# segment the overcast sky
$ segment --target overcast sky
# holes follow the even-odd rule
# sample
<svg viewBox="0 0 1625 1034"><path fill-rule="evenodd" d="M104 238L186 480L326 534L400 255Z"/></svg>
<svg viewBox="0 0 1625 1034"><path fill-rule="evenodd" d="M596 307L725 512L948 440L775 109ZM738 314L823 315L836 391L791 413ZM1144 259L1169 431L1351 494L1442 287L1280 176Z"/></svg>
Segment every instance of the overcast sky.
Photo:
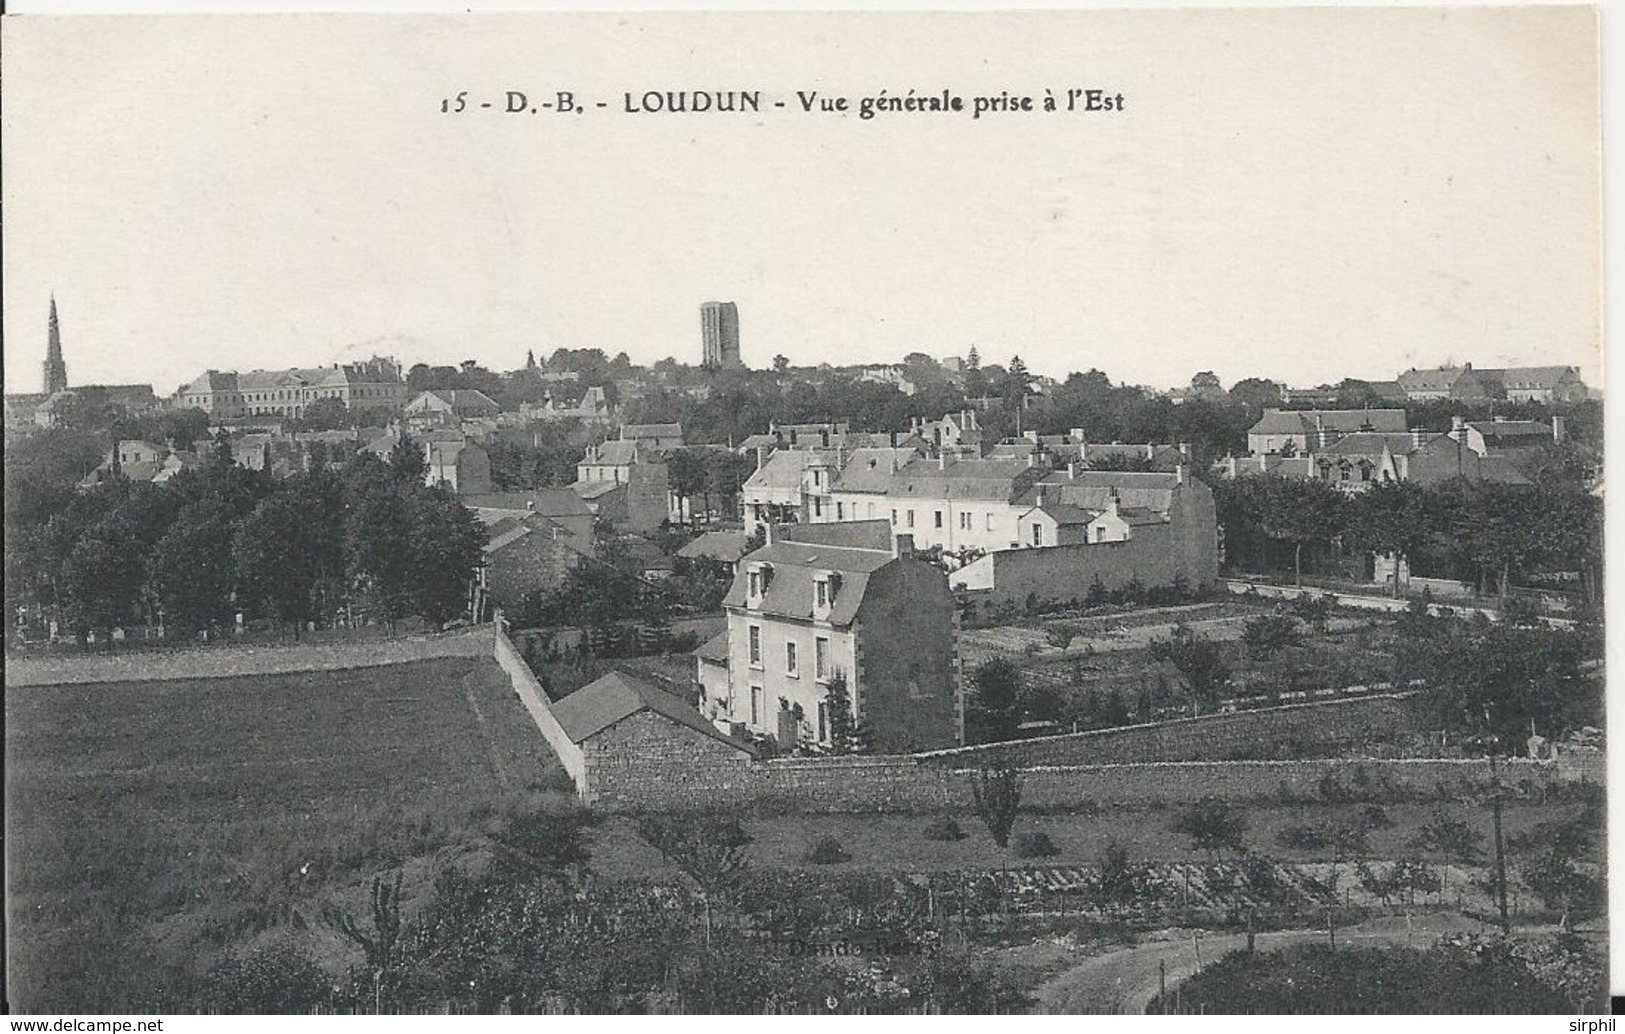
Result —
<svg viewBox="0 0 1625 1034"><path fill-rule="evenodd" d="M1579 8L1155 11L981 15L905 14L8 19L3 28L5 390L38 391L49 293L56 292L71 383L151 381L164 394L204 369L315 365L387 351L408 362L473 359L502 370L563 345L698 362L700 302L736 300L747 364L889 361L915 350L1004 361L1015 352L1041 373L1098 367L1117 380L1171 387L1208 368L1228 383L1253 374L1305 385L1455 360L1486 365L1573 364L1600 385L1599 172L1595 14ZM803 116L795 90L859 97L882 89L965 94L1103 87L1126 98L1123 114ZM619 113L623 91L750 88L765 92L761 115L636 116ZM577 116L439 113L440 101L465 88L475 103L521 89L536 103L560 88L610 107Z"/></svg>

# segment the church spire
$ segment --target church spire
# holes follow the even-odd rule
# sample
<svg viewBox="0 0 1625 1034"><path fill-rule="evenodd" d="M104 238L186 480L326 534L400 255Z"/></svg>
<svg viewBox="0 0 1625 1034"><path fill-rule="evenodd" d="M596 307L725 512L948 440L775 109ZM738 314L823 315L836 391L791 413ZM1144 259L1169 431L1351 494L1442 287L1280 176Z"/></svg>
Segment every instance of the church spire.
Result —
<svg viewBox="0 0 1625 1034"><path fill-rule="evenodd" d="M51 297L48 321L48 336L47 355L43 365L44 392L49 395L67 389L67 374L62 352L57 308L53 293Z"/></svg>

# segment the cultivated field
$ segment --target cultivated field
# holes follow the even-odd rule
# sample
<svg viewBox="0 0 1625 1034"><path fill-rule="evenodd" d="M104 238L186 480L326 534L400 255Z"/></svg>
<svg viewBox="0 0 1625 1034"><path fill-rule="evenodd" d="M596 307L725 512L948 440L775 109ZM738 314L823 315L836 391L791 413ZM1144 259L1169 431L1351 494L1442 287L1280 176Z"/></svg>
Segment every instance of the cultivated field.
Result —
<svg viewBox="0 0 1625 1034"><path fill-rule="evenodd" d="M6 698L6 833L11 1002L26 1011L91 1010L97 1000L130 1001L126 978L152 993L153 968L171 964L197 969L197 954L239 946L276 927L319 928L322 902L353 892L375 872L458 847L502 812L557 782L556 763L494 662L459 658L339 671L186 681L8 688Z"/></svg>

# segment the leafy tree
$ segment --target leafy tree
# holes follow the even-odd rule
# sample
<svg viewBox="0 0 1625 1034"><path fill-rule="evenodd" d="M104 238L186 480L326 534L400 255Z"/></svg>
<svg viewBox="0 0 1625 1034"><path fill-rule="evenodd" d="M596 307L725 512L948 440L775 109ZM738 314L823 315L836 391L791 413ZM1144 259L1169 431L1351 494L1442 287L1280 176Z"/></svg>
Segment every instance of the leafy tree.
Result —
<svg viewBox="0 0 1625 1034"><path fill-rule="evenodd" d="M1302 585L1302 558L1304 547L1328 543L1337 536L1344 523L1343 514L1346 504L1343 494L1323 481L1288 478L1262 478L1248 480L1261 487L1259 518L1262 531L1270 537L1294 545L1294 583Z"/></svg>
<svg viewBox="0 0 1625 1034"><path fill-rule="evenodd" d="M261 502L249 515L239 521L231 544L239 581L239 598L249 609L293 623L296 639L301 625L320 614L319 602L335 591L343 566L343 538L333 517L338 511L337 490L322 478L302 477L290 480L281 491Z"/></svg>
<svg viewBox="0 0 1625 1034"><path fill-rule="evenodd" d="M994 841L1001 849L1005 848L1019 807L1022 784L1021 774L1015 769L984 769L978 772L972 785L976 811L987 827Z"/></svg>
<svg viewBox="0 0 1625 1034"><path fill-rule="evenodd" d="M1251 658L1258 660L1267 660L1288 648L1303 645L1303 636L1296 619L1286 615L1267 614L1248 619L1244 625L1242 639Z"/></svg>
<svg viewBox="0 0 1625 1034"><path fill-rule="evenodd" d="M649 816L639 823L639 834L669 861L690 878L706 897L725 896L737 889L748 868L742 849L751 841L736 816L705 815L701 816Z"/></svg>
<svg viewBox="0 0 1625 1034"><path fill-rule="evenodd" d="M1399 596L1399 564L1425 547L1433 533L1427 515L1424 490L1412 482L1381 481L1357 497L1351 505L1347 524L1349 541L1354 547L1392 556L1391 595Z"/></svg>
<svg viewBox="0 0 1625 1034"><path fill-rule="evenodd" d="M1093 892L1108 911L1128 909L1145 897L1150 889L1150 871L1148 866L1132 862L1126 849L1115 841L1109 841L1103 850L1091 881Z"/></svg>
<svg viewBox="0 0 1625 1034"><path fill-rule="evenodd" d="M1204 851L1211 860L1222 857L1225 850L1241 856L1246 850L1243 840L1246 824L1245 815L1222 799L1209 796L1186 809L1177 817L1172 826L1174 832L1183 833L1189 838L1192 848Z"/></svg>
<svg viewBox="0 0 1625 1034"><path fill-rule="evenodd" d="M407 482L423 483L427 475L427 461L421 443L410 435L403 432L391 448L388 459L389 466L398 478Z"/></svg>
<svg viewBox="0 0 1625 1034"><path fill-rule="evenodd" d="M427 489L413 494L409 515L407 558L411 580L411 594L416 612L437 628L464 611L472 578L483 560L484 531L473 513L448 491L441 489Z"/></svg>
<svg viewBox="0 0 1625 1034"><path fill-rule="evenodd" d="M62 565L61 584L70 623L82 629L108 628L125 623L138 605L145 576L141 549L132 536L112 526L85 535L75 542Z"/></svg>
<svg viewBox="0 0 1625 1034"><path fill-rule="evenodd" d="M843 755L863 752L868 746L867 731L856 721L845 672L835 672L830 679L826 694L826 706L831 752L837 755Z"/></svg>
<svg viewBox="0 0 1625 1034"><path fill-rule="evenodd" d="M234 605L235 574L232 551L234 516L227 506L209 498L186 506L153 548L148 564L149 583L168 624L187 632L212 629L231 623Z"/></svg>
<svg viewBox="0 0 1625 1034"><path fill-rule="evenodd" d="M398 618L410 612L415 588L413 564L420 551L429 547L422 545L414 547L410 483L369 476L352 480L346 505L345 538L346 567L353 582L376 606L392 631Z"/></svg>
<svg viewBox="0 0 1625 1034"><path fill-rule="evenodd" d="M772 360L772 366L774 371L778 373L782 373L789 369L790 361L786 356L777 353Z"/></svg>
<svg viewBox="0 0 1625 1034"><path fill-rule="evenodd" d="M1171 664L1181 677L1192 700L1193 714L1199 714L1203 708L1216 706L1229 677L1228 669L1222 658L1219 644L1204 639L1181 622L1175 628L1170 638L1152 641L1148 650L1154 660Z"/></svg>
<svg viewBox="0 0 1625 1034"><path fill-rule="evenodd" d="M1019 696L1020 686L1020 669L1014 661L1005 657L995 657L978 665L972 677L977 691L977 712L988 741L1001 741L1015 738L1020 720Z"/></svg>

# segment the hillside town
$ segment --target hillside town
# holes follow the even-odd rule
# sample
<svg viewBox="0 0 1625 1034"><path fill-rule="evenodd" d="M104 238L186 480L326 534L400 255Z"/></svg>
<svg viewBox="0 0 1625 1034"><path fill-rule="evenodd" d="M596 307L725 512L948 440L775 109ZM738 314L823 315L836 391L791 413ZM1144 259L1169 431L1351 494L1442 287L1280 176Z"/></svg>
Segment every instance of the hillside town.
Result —
<svg viewBox="0 0 1625 1034"><path fill-rule="evenodd" d="M429 365L401 355L302 367L202 371L182 385L84 384L72 378L72 316L48 299L40 392L5 394L8 838L32 843L29 865L8 870L11 927L36 933L15 963L35 976L30 1009L344 1011L1190 1011L1248 981L1256 939L1362 931L1361 966L1412 966L1453 1006L1494 985L1508 1011L1583 1011L1601 994L1602 397L1573 366L1417 368L1305 387L1199 371L1170 389L1115 383L1097 368L1048 377L975 348L858 366L799 366L744 336L749 316L731 302L704 302L693 355L643 366L596 348L532 349L501 364ZM55 749L83 738L95 771L158 771L227 751L209 779L148 800L133 781L94 804L71 791L95 777ZM149 709L120 700L105 721L153 733L143 747L90 733L50 703L135 684L165 687ZM1225 984L1156 939L1167 928L1197 930L1242 983ZM88 880L154 888L151 907L98 915ZM113 812L176 808L177 838L163 849ZM1101 960L1163 976L1131 1001ZM1469 984L1445 980L1463 944L1478 952ZM820 945L869 944L861 964L823 957ZM213 794L236 803L236 825L209 826ZM353 783L372 810L330 810ZM1312 984L1326 957L1290 956ZM250 705L214 687L256 686Z"/></svg>

